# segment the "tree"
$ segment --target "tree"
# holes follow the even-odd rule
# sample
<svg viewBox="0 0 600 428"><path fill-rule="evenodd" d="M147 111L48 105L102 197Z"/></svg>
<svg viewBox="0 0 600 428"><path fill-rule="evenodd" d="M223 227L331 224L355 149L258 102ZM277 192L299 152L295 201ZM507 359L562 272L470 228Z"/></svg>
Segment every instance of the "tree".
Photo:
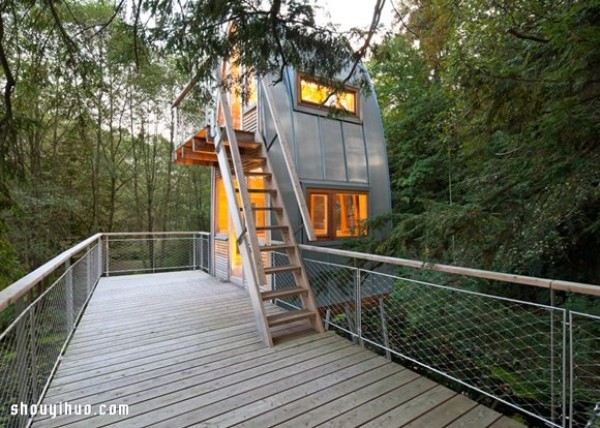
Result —
<svg viewBox="0 0 600 428"><path fill-rule="evenodd" d="M378 94L390 108L383 111L390 155L395 217L390 240L378 247L372 242L371 247L386 252L491 269L596 283L600 281L598 261L589 257L600 249L598 175L599 167L598 126L598 49L600 38L597 2L489 2L474 0L459 2L436 0L430 2L412 1L408 3L407 31L387 41L375 56L371 66Z"/></svg>

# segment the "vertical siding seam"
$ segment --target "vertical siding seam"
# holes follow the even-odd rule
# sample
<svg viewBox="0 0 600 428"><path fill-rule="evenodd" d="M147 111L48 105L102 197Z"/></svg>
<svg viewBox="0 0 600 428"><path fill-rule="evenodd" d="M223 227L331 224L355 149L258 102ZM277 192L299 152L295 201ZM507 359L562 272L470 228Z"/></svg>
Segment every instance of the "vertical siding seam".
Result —
<svg viewBox="0 0 600 428"><path fill-rule="evenodd" d="M296 81L295 80L295 75L291 76L290 77L290 73L296 73L290 67L286 71L284 80L286 85L288 89L288 98L290 105L289 112L290 116L291 130L292 136L291 141L294 159L294 164L297 172L300 176L297 141L296 142L295 121L296 116L295 105L295 96L294 98L295 85L292 85L292 80Z"/></svg>
<svg viewBox="0 0 600 428"><path fill-rule="evenodd" d="M348 183L349 182L348 165L348 160L346 150L346 145L344 127L344 122L339 120L341 132L341 141L344 160L345 181Z"/></svg>
<svg viewBox="0 0 600 428"><path fill-rule="evenodd" d="M361 126L361 131L362 135L363 147L366 165L367 179L367 184L371 186L371 178L370 169L369 158L367 155L368 152L367 147L367 143L366 138L364 120ZM386 149L384 146L384 151L385 153Z"/></svg>
<svg viewBox="0 0 600 428"><path fill-rule="evenodd" d="M317 116L317 124L318 134L320 149L320 154L322 170L322 180L327 182L327 173L325 157L325 150L323 138L322 125L322 118L319 116Z"/></svg>

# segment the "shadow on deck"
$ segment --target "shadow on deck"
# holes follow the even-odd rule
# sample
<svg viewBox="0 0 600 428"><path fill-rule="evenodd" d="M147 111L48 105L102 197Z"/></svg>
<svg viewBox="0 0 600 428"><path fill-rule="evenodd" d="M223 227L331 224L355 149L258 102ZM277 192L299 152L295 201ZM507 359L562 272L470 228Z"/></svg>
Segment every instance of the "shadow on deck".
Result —
<svg viewBox="0 0 600 428"><path fill-rule="evenodd" d="M110 426L139 427L148 426L183 427L192 425L221 427L316 426L321 425L345 427L364 425L375 427L401 426L420 427L515 427L521 425L469 399L383 358L330 332L322 334L300 334L272 349L267 349L256 331L250 301L244 290L197 271L101 278L44 399L45 404L62 404L63 411L71 410L71 415L37 417L33 427L93 427ZM115 410L114 405L128 405L127 415L82 415L87 410L78 405L91 405L91 413L109 413ZM274 313L283 309L273 306L268 309Z"/></svg>

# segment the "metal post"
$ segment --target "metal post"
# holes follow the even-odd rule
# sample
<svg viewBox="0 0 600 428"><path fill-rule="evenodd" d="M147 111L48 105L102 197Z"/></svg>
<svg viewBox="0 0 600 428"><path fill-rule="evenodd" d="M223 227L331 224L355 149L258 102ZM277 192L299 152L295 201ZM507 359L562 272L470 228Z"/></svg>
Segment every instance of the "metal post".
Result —
<svg viewBox="0 0 600 428"><path fill-rule="evenodd" d="M151 259L152 272L154 273L157 271L155 270L156 264L156 263L155 243L156 243L154 236L153 235L150 241L151 249L151 253L152 261Z"/></svg>
<svg viewBox="0 0 600 428"><path fill-rule="evenodd" d="M72 271L70 259L65 262L65 288L66 310L66 318L67 330L70 331L73 329L74 323L74 309L73 286L73 271Z"/></svg>
<svg viewBox="0 0 600 428"><path fill-rule="evenodd" d="M329 330L331 315L331 308L327 308L326 313L324 324L324 327L327 332Z"/></svg>
<svg viewBox="0 0 600 428"><path fill-rule="evenodd" d="M352 317L352 314L348 303L347 302L344 306L344 310L346 315L346 318L348 323L348 327L351 333L355 333L355 317ZM352 340L355 344L357 340L357 334L352 334ZM355 309L355 314L356 312L356 307Z"/></svg>
<svg viewBox="0 0 600 428"><path fill-rule="evenodd" d="M565 427L567 426L567 366L567 323L568 325L567 316L567 312L563 310L563 317L562 328L563 332L562 343L562 403L562 414L563 422L562 426Z"/></svg>
<svg viewBox="0 0 600 428"><path fill-rule="evenodd" d="M103 240L99 239L97 245L97 269L96 276L95 280L98 281L102 275L102 241Z"/></svg>
<svg viewBox="0 0 600 428"><path fill-rule="evenodd" d="M573 401L574 385L574 367L575 363L574 358L574 349L573 326L573 319L572 314L569 310L568 315L569 341L569 382L569 405L568 426L571 428L573 427L573 419L574 405Z"/></svg>
<svg viewBox="0 0 600 428"><path fill-rule="evenodd" d="M362 334L362 302L361 279L362 275L360 269L355 269L356 279L355 289L356 291L356 299L355 306L356 304L355 312L356 322L355 320L356 330L360 345L364 347L364 344Z"/></svg>
<svg viewBox="0 0 600 428"><path fill-rule="evenodd" d="M29 312L29 324L30 352L31 374L32 396L32 401L36 403L38 396L38 384L37 361L37 345L35 331L35 305Z"/></svg>
<svg viewBox="0 0 600 428"><path fill-rule="evenodd" d="M29 321L28 317L24 316L17 322L16 329L16 338L17 344L16 348L17 354L17 376L18 398L17 400L19 405L22 403L29 404L28 396L29 396L27 369L28 365L27 363L28 355L27 351L26 328L25 323ZM17 316L23 312L25 305L22 297L15 302L15 312ZM18 426L23 428L26 424L28 419L27 415L21 415Z"/></svg>
<svg viewBox="0 0 600 428"><path fill-rule="evenodd" d="M91 292L91 274L90 253L90 246L87 246L86 249L85 259L86 267L86 285L87 295L89 296Z"/></svg>
<svg viewBox="0 0 600 428"><path fill-rule="evenodd" d="M550 289L550 304L551 308L550 317L550 385L551 407L551 419L554 423L556 420L556 412L555 389L555 376L554 372L555 368L555 347L554 340L555 342L554 315L555 299L554 290Z"/></svg>
<svg viewBox="0 0 600 428"><path fill-rule="evenodd" d="M105 237L104 241L105 245L104 255L105 259L105 269L104 273L106 277L109 277L110 273L109 264L109 258L110 260L109 253L109 237Z"/></svg>
<svg viewBox="0 0 600 428"><path fill-rule="evenodd" d="M192 263L193 267L192 268L193 270L197 270L197 266L198 266L196 254L198 252L196 251L197 239L195 233L192 237Z"/></svg>
<svg viewBox="0 0 600 428"><path fill-rule="evenodd" d="M204 270L205 263L204 256L204 246L205 238L202 234L200 237L200 269L203 270Z"/></svg>
<svg viewBox="0 0 600 428"><path fill-rule="evenodd" d="M379 298L380 319L381 325L386 357L391 362L391 356L389 340L387 325L387 322L385 314L385 307L383 298Z"/></svg>

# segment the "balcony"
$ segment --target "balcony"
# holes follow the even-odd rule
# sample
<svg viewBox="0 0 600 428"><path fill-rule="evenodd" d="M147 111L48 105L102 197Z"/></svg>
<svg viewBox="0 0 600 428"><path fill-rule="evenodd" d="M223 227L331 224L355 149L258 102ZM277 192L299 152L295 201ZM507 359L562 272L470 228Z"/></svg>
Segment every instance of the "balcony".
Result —
<svg viewBox="0 0 600 428"><path fill-rule="evenodd" d="M582 427L594 423L594 407L600 395L600 317L569 308L569 297L582 292L593 309L599 292L592 286L553 281L546 291L544 280L444 266L424 266L416 262L302 245L305 263L328 332L322 334L310 333L302 323L280 327L281 342L267 349L256 331L251 304L244 288L211 277L210 236L204 233L167 233L163 234L108 234L95 236L70 249L0 293L4 332L0 336L0 393L2 425L11 427L192 426L302 426L513 427L529 424ZM510 288L532 286L548 292L549 304L524 301L474 290L473 282L490 281L490 289L509 278L503 294L510 294ZM295 305L294 298L281 298L269 304L269 314L283 313ZM30 411L54 408L59 415L10 415L14 405ZM422 272L439 272L440 281L428 282L417 276ZM270 284L276 290L286 289L285 275ZM500 413L518 415L513 420ZM271 263L278 266L277 253Z"/></svg>

